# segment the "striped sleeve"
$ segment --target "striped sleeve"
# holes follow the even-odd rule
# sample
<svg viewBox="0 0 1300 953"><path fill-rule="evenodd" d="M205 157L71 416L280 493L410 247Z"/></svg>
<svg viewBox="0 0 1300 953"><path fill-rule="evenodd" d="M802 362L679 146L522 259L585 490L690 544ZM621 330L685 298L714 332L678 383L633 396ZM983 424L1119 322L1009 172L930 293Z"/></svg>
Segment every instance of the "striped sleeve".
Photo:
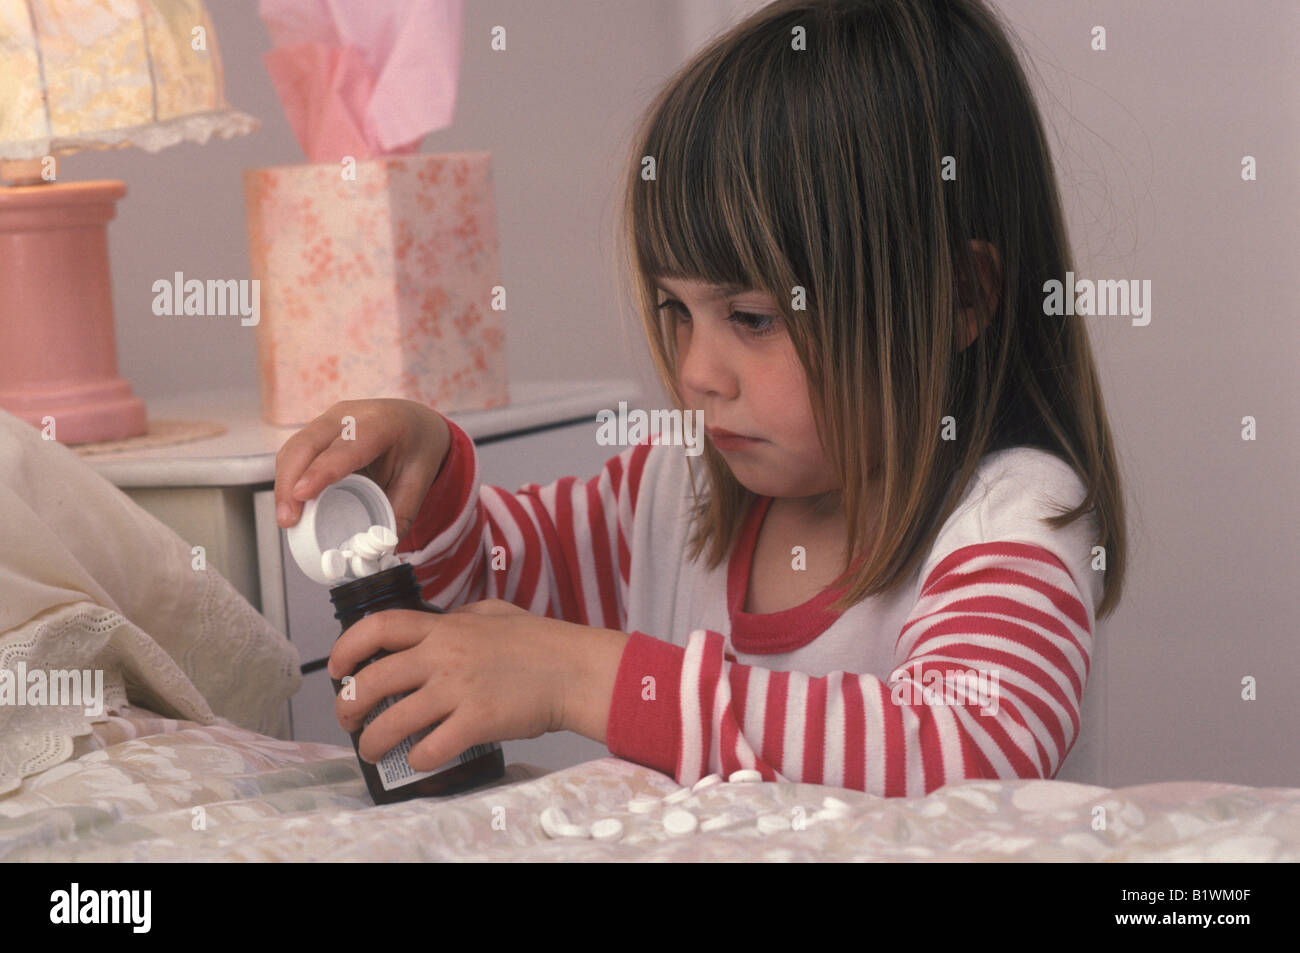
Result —
<svg viewBox="0 0 1300 953"><path fill-rule="evenodd" d="M786 780L851 788L879 796L921 796L958 779L1053 778L1077 736L1093 637L1084 594L1064 563L1051 550L1031 543L1006 541L967 545L948 554L929 573L896 642L895 667L887 681L873 675L836 672L820 677L739 664L724 658L724 635L711 630L694 630L684 647L666 644L643 633L633 633L622 657L606 732L611 753L672 774L683 785L708 774L755 768L768 780Z"/></svg>
<svg viewBox="0 0 1300 953"><path fill-rule="evenodd" d="M481 486L476 452L470 436L448 419L453 443L408 534L397 548L414 566L425 600L446 609L490 598L505 600L537 614L581 624L618 629L625 623L630 570L629 536L649 444L632 446L607 461L598 475L586 481L568 476L546 486L528 483L514 493L497 486Z"/></svg>

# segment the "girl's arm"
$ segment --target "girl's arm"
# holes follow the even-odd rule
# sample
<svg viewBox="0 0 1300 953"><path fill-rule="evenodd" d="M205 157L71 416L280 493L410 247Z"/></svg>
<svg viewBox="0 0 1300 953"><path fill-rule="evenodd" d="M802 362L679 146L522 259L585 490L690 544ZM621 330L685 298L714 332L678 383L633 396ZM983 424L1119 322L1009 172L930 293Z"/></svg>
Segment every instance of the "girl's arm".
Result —
<svg viewBox="0 0 1300 953"><path fill-rule="evenodd" d="M408 534L397 548L415 567L424 598L444 609L495 597L537 614L579 624L621 629L625 622L630 553L626 543L636 505L642 470L651 444L630 447L606 462L600 474L586 481L568 476L546 487L528 483L515 494L496 486L480 486L476 452L470 437L450 419L451 448Z"/></svg>
<svg viewBox="0 0 1300 953"><path fill-rule="evenodd" d="M929 575L896 643L896 667L889 683L872 675L835 672L822 678L737 664L724 658L724 636L711 630L695 630L684 649L634 631L615 665L611 660L616 643L590 661L587 678L592 686L613 686L610 694L585 693L585 707L566 714L567 727L591 736L596 724L611 753L670 774L685 785L708 774L755 768L768 780L788 780L850 788L881 796L921 796L958 779L1053 778L1079 733L1079 716L1093 640L1082 592L1062 561L1046 548L1022 542L991 542L962 547L944 558ZM943 687L947 672L984 673L984 686L972 682L963 694Z"/></svg>

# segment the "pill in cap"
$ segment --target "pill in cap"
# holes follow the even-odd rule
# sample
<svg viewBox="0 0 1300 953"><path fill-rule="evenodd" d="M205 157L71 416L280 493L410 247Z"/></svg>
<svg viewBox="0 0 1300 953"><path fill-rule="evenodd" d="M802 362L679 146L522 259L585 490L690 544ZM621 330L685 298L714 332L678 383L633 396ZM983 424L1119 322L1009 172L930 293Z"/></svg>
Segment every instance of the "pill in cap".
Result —
<svg viewBox="0 0 1300 953"><path fill-rule="evenodd" d="M295 562L307 577L322 585L335 585L339 581L330 579L323 570L322 557L328 550L340 548L357 533L365 533L371 526L380 525L396 531L395 516L390 502L380 486L361 474L351 474L325 488L316 498L305 503L299 522L286 530L286 537Z"/></svg>

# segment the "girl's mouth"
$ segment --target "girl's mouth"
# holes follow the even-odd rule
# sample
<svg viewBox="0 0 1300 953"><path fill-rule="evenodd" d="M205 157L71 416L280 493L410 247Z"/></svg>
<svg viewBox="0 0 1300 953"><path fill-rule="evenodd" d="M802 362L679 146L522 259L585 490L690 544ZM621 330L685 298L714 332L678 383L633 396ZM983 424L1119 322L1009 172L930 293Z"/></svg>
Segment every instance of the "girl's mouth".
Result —
<svg viewBox="0 0 1300 953"><path fill-rule="evenodd" d="M762 440L737 434L718 428L705 428L714 444L721 450L737 450L746 449L755 445Z"/></svg>

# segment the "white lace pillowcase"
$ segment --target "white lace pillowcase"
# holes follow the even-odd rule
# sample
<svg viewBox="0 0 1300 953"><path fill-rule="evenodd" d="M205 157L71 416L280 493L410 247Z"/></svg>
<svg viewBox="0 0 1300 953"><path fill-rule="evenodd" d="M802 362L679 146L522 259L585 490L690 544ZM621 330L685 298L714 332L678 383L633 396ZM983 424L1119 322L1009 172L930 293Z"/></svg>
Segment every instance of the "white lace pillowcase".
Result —
<svg viewBox="0 0 1300 953"><path fill-rule="evenodd" d="M76 454L11 415L0 410L0 522L5 528L0 555L0 794L16 788L22 778L68 758L73 739L126 700L170 717L210 724L224 721L274 736L287 736L286 701L301 684L299 653L215 569L194 570L190 545L88 467ZM78 688L81 704L54 704L71 699Z"/></svg>

